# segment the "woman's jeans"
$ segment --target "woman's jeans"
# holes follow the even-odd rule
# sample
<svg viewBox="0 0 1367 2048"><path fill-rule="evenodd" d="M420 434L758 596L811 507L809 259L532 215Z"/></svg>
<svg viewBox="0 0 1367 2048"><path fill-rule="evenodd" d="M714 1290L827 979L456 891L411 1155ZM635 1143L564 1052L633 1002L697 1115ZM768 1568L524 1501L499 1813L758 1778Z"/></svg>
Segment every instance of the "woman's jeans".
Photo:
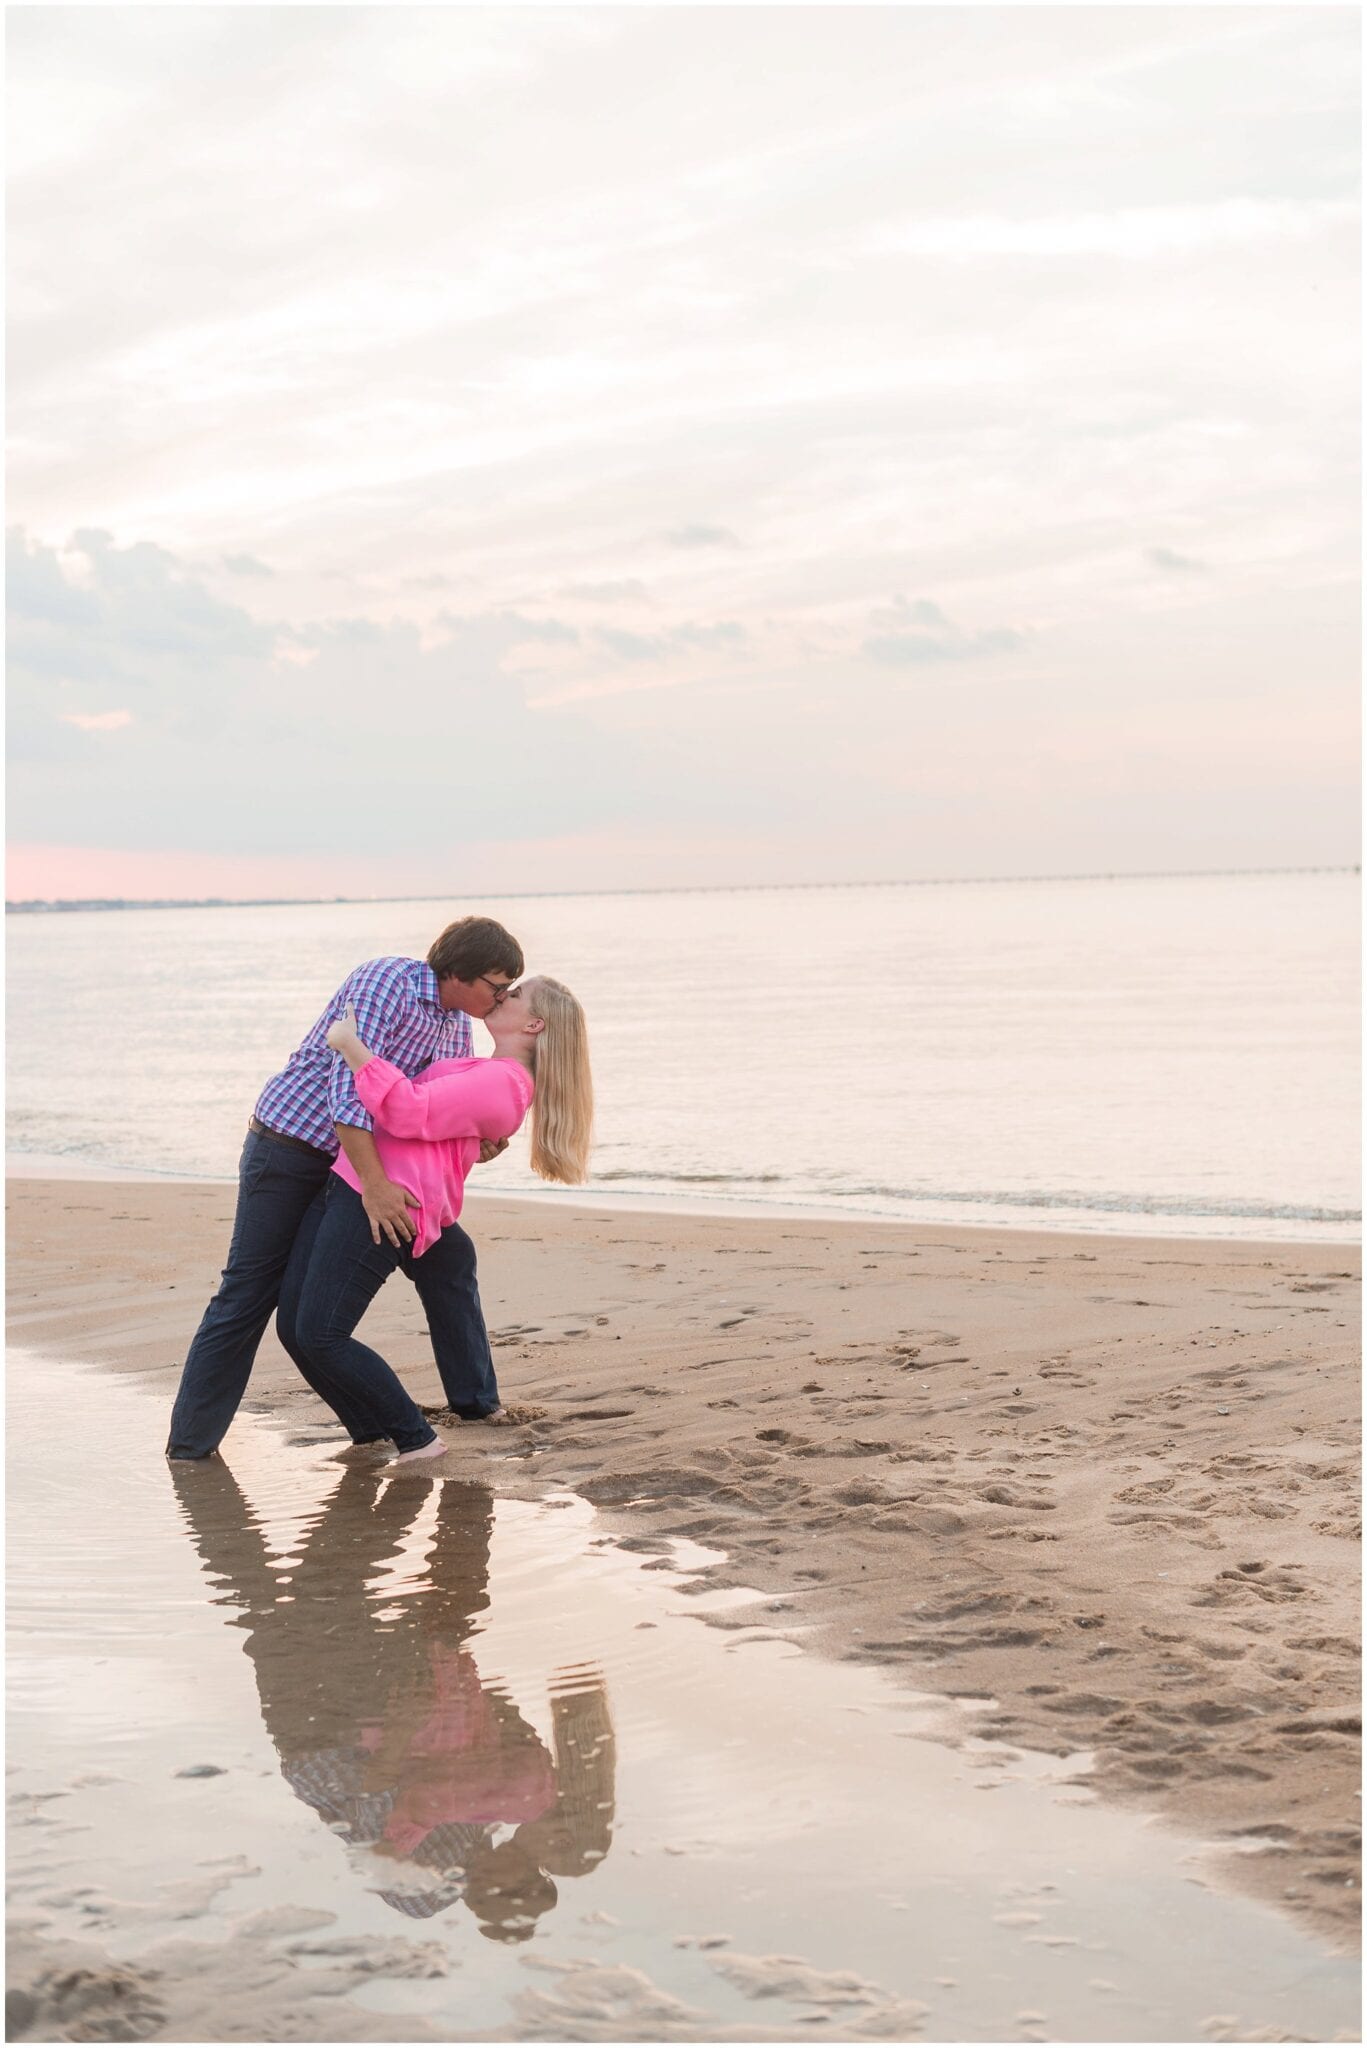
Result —
<svg viewBox="0 0 1367 2048"><path fill-rule="evenodd" d="M249 1131L241 1153L238 1200L231 1243L218 1291L206 1310L188 1354L173 1411L167 1453L174 1459L198 1459L212 1454L228 1430L244 1394L262 1335L275 1311L292 1251L314 1205L332 1181L343 1186L327 1158ZM477 1288L474 1248L464 1233L455 1225L417 1261L384 1245L392 1266L407 1259L406 1271L419 1287L447 1402L463 1415L478 1416L498 1406L497 1388ZM385 1433L362 1408L341 1417L355 1439L368 1441ZM347 1188L357 1207L369 1244L369 1229L358 1197Z"/></svg>
<svg viewBox="0 0 1367 2048"><path fill-rule="evenodd" d="M372 1300L397 1266L413 1280L422 1302L448 1405L464 1418L475 1419L499 1407L499 1395L477 1291L474 1247L467 1235L454 1223L418 1258L409 1243L397 1249L386 1240L375 1246L360 1196L336 1174L301 1224L280 1292L277 1328L280 1340L314 1390L332 1407L357 1442L388 1436L402 1452L431 1443L435 1434L386 1361L352 1335Z"/></svg>

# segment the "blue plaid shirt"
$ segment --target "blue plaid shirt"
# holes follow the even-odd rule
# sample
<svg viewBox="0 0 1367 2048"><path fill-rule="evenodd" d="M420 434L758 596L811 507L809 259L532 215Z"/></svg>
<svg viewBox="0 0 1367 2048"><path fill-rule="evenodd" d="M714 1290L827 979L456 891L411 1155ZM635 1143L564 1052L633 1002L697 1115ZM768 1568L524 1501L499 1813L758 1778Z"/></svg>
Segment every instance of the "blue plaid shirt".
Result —
<svg viewBox="0 0 1367 2048"><path fill-rule="evenodd" d="M299 1139L334 1157L339 1150L334 1124L371 1129L374 1121L359 1101L349 1067L325 1042L326 1030L354 1004L360 1037L373 1053L388 1060L410 1080L435 1060L471 1057L473 1048L469 1018L462 1011L442 1009L437 977L425 963L408 958L388 957L368 961L349 974L284 1068L267 1082L254 1106L257 1119L272 1130Z"/></svg>

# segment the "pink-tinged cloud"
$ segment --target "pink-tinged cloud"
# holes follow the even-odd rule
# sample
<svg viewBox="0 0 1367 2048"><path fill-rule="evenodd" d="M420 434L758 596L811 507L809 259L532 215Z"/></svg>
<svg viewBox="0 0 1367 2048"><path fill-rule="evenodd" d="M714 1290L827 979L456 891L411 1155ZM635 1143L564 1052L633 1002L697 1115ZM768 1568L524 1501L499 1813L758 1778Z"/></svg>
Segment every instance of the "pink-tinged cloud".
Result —
<svg viewBox="0 0 1367 2048"><path fill-rule="evenodd" d="M59 714L60 722L84 731L94 732L115 731L127 727L134 722L132 713L125 708L97 714L67 713Z"/></svg>

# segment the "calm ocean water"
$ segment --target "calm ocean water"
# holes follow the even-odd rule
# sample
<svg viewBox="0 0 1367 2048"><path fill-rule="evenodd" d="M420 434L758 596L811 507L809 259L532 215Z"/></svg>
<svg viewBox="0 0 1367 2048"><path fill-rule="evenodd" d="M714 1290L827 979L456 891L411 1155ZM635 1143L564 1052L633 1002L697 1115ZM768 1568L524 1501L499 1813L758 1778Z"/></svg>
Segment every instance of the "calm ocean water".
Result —
<svg viewBox="0 0 1367 2048"><path fill-rule="evenodd" d="M10 1149L92 1165L230 1177L253 1100L352 964L380 953L422 952L447 917L476 909L499 917L521 938L530 966L560 975L584 1001L590 1017L599 1108L594 1194L701 1197L953 1222L1231 1237L1344 1239L1358 1235L1357 876L1295 875L869 887L11 916L8 920ZM476 1184L491 1191L533 1189L524 1136Z"/></svg>

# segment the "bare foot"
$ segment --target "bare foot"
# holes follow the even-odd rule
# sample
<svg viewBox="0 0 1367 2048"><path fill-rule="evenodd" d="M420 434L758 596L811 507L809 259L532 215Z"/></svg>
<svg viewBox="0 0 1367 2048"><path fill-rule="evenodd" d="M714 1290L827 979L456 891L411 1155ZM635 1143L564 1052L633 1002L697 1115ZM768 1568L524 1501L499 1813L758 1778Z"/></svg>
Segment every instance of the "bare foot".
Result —
<svg viewBox="0 0 1367 2048"><path fill-rule="evenodd" d="M437 1435L430 1443L409 1451L400 1453L390 1462L394 1464L433 1459L445 1455L448 1449L447 1444Z"/></svg>

